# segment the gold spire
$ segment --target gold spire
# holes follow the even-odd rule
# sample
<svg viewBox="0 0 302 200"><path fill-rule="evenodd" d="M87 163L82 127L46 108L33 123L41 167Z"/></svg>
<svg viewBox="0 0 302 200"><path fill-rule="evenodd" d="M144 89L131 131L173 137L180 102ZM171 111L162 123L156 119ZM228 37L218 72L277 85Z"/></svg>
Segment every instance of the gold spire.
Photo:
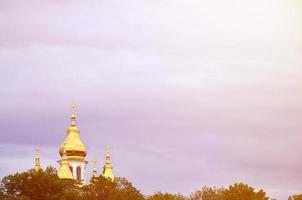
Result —
<svg viewBox="0 0 302 200"><path fill-rule="evenodd" d="M106 147L106 164L110 164L110 145L107 144Z"/></svg>
<svg viewBox="0 0 302 200"><path fill-rule="evenodd" d="M98 162L95 158L93 161L92 159L93 167L93 178L96 178L97 176L97 162Z"/></svg>
<svg viewBox="0 0 302 200"><path fill-rule="evenodd" d="M108 145L106 145L106 159L105 164L103 168L103 177L111 179L113 181L114 181L114 177L115 178L113 173L113 169L111 164L110 161L110 156L109 152L110 150L110 146Z"/></svg>
<svg viewBox="0 0 302 200"><path fill-rule="evenodd" d="M37 171L41 170L40 161L40 150L38 146L35 148L35 165L34 170Z"/></svg>
<svg viewBox="0 0 302 200"><path fill-rule="evenodd" d="M76 126L76 116L75 115L76 105L77 104L73 103L71 105L72 110L71 121L71 126Z"/></svg>
<svg viewBox="0 0 302 200"><path fill-rule="evenodd" d="M69 128L67 130L67 136L65 140L61 145L59 149L59 152L61 156L62 156L64 149L66 152L68 160L69 159L84 160L84 159L86 155L86 148L81 139L79 135L80 132L76 126L76 116L75 114L76 104L73 103L71 106L72 110L71 119L71 124Z"/></svg>
<svg viewBox="0 0 302 200"><path fill-rule="evenodd" d="M70 169L67 159L67 154L65 150L64 149L62 156L62 158L60 162L60 168L58 172L58 175L60 179L73 179L73 175Z"/></svg>

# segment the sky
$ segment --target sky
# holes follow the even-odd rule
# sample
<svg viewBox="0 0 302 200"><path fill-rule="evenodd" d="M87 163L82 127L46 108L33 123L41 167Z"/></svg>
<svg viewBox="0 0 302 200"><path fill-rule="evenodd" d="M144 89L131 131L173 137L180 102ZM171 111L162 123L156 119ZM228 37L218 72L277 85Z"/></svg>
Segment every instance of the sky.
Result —
<svg viewBox="0 0 302 200"><path fill-rule="evenodd" d="M270 197L282 200L293 194L302 193L302 144L302 2L298 0L187 0L155 0L151 1L139 0L44 1L30 0L25 1L0 0L0 177L33 167L34 147L40 145L42 166L58 166L58 148L66 136L66 130L70 124L71 102L77 103L77 122L82 138L88 149L87 160L97 159L99 173L104 162L106 143L111 145L112 162L115 174L127 178L146 195L158 191L189 194L205 185L210 186L224 187L237 182L244 182L258 189L263 188ZM91 174L91 163L87 170L87 179Z"/></svg>

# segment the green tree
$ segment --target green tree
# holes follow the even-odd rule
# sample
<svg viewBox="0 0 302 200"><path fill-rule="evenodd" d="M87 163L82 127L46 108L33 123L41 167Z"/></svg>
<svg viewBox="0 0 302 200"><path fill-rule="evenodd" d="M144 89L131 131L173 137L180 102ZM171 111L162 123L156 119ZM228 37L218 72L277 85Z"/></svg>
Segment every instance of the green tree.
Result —
<svg viewBox="0 0 302 200"><path fill-rule="evenodd" d="M112 181L101 176L100 177L94 178L91 182L91 184L87 185L82 188L84 195L83 194L85 200L144 200L144 196L133 186L131 182L130 182L125 178L115 178L115 181Z"/></svg>
<svg viewBox="0 0 302 200"><path fill-rule="evenodd" d="M118 193L122 196L120 196L122 200L144 200L144 197L139 190L134 187L131 182L130 182L125 178L119 178L119 177L115 179L116 185L117 183Z"/></svg>
<svg viewBox="0 0 302 200"><path fill-rule="evenodd" d="M204 186L199 190L190 195L190 200L218 200L222 198L222 196L224 189L222 188L213 188Z"/></svg>
<svg viewBox="0 0 302 200"><path fill-rule="evenodd" d="M267 200L270 198L266 197L266 194L262 189L258 191L255 191L255 189L251 187L246 184L240 183L236 183L236 184L229 186L229 188L224 190L222 193L222 195L221 200L262 200Z"/></svg>
<svg viewBox="0 0 302 200"><path fill-rule="evenodd" d="M60 200L85 200L82 190L82 188L78 187L73 187L75 188L71 188L67 189L64 191Z"/></svg>
<svg viewBox="0 0 302 200"><path fill-rule="evenodd" d="M84 199L91 200L95 199L96 200L100 199L105 200L111 199L109 198L114 195L113 193L115 192L116 188L117 187L115 182L112 182L105 178L101 176L100 177L94 178L91 182L90 184L86 185L82 188L82 190L84 194Z"/></svg>
<svg viewBox="0 0 302 200"><path fill-rule="evenodd" d="M164 193L158 192L154 194L147 197L146 199L149 200L185 200L188 199L183 196L184 195L179 194L175 195L175 194Z"/></svg>
<svg viewBox="0 0 302 200"><path fill-rule="evenodd" d="M302 200L302 194L298 194L298 195L289 196L288 200Z"/></svg>
<svg viewBox="0 0 302 200"><path fill-rule="evenodd" d="M65 191L68 189L76 188L76 182L72 180L66 181L68 180L63 180L59 179L57 175L57 171L52 167L48 167L45 171L41 170L37 172L33 170L28 171L7 176L2 179L0 188L3 193L4 199L14 199L23 200L27 199L34 200L52 200L63 199Z"/></svg>

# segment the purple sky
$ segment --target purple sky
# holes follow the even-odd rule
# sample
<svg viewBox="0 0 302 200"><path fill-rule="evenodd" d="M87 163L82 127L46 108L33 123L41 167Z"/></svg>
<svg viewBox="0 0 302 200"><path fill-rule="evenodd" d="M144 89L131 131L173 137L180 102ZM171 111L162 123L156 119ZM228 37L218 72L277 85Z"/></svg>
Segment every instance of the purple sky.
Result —
<svg viewBox="0 0 302 200"><path fill-rule="evenodd" d="M108 142L112 147L112 161L116 175L126 177L146 194L157 191L190 193L204 185L211 186L227 186L235 182L245 182L257 188L264 188L272 198L285 199L291 194L302 192L302 122L302 4L300 0L228 0L190 1L174 0L155 0L151 1L137 0L125 1L117 0L73 1L1 0L0 7L0 176L33 167L34 145L41 145L42 166L52 165L57 167L58 147L65 137L66 130L69 125L70 102L78 103L78 125L81 131L81 136L88 148L88 160L96 158L100 161L99 172L104 160L104 147ZM91 173L91 166L88 167L88 178Z"/></svg>

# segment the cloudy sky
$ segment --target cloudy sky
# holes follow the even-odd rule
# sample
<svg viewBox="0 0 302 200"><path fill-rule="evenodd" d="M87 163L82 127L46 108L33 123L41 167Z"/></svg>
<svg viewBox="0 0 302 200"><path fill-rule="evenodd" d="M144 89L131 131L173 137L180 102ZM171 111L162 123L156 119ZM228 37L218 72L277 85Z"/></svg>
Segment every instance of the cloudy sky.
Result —
<svg viewBox="0 0 302 200"><path fill-rule="evenodd" d="M104 160L104 144L112 145L112 161L116 175L126 177L146 194L157 191L190 193L204 185L211 186L227 186L236 182L245 182L258 189L263 188L271 198L286 199L288 195L301 192L302 184L302 40L302 2L298 0L203 0L154 0L150 1L138 0L45 1L29 0L25 1L0 0L0 177L15 172L33 168L34 145L41 145L42 166L52 165L57 167L58 147L65 137L71 111L70 102L78 103L77 117L82 138L88 149L87 160L99 159L99 173ZM91 176L91 166L88 167L87 177Z"/></svg>

